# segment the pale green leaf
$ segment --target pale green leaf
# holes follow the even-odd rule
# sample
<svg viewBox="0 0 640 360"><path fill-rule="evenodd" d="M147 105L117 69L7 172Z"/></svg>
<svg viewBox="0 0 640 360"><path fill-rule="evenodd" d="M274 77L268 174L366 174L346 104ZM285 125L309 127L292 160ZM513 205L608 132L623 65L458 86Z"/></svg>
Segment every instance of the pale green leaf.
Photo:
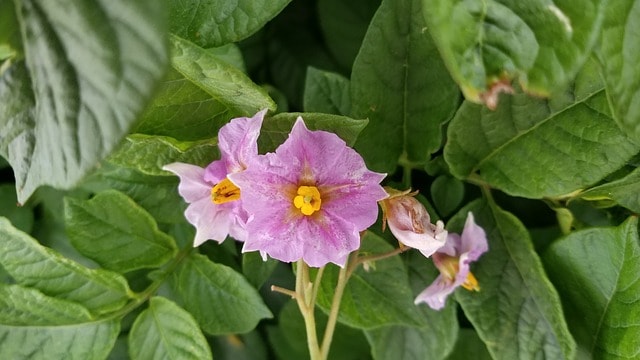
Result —
<svg viewBox="0 0 640 360"><path fill-rule="evenodd" d="M79 303L94 313L104 313L116 310L123 306L132 295L124 278L115 273L100 269L89 269L78 264L41 245L27 234L16 229L4 218L0 218L0 264L18 284L38 289L47 295Z"/></svg>
<svg viewBox="0 0 640 360"><path fill-rule="evenodd" d="M567 327L558 294L546 276L540 260L535 252L529 235L526 229L515 216L501 209L497 205L483 201L475 201L460 211L447 226L449 231L460 232L468 212L472 212L478 225L487 233L489 250L472 266L472 271L478 281L480 291L474 292L460 288L454 293L466 316L471 322L493 357L497 359L574 359L576 345Z"/></svg>
<svg viewBox="0 0 640 360"><path fill-rule="evenodd" d="M384 0L375 14L354 64L351 79L352 118L369 118L370 122L354 147L363 155L370 169L381 172L393 173L399 160L412 163L425 163L431 154L441 146L442 136L441 126L452 116L458 105L459 90L449 75L428 31L421 12L422 0Z"/></svg>
<svg viewBox="0 0 640 360"><path fill-rule="evenodd" d="M200 330L196 321L189 313L172 302L163 297L152 297L149 302L149 307L138 315L129 333L129 352L132 360L141 359L147 360L156 359L211 359L212 355L206 339Z"/></svg>
<svg viewBox="0 0 640 360"><path fill-rule="evenodd" d="M585 200L601 202L613 202L629 209L636 213L640 213L640 168L633 171L624 177L592 188L577 195L580 198Z"/></svg>
<svg viewBox="0 0 640 360"><path fill-rule="evenodd" d="M265 90L257 85L240 70L220 59L206 50L188 41L176 36L171 36L170 41L172 53L172 66L185 77L206 92L214 99L236 113L246 116L251 116L263 109L275 110L276 106L272 99L268 96Z"/></svg>
<svg viewBox="0 0 640 360"><path fill-rule="evenodd" d="M422 0L424 17L438 47L452 75L463 91L467 99L474 102L487 102L491 107L491 97L496 95L493 86L502 81L508 84L515 78L527 91L540 95L548 95L565 86L575 75L589 56L598 36L607 0L584 0L577 3L573 0L560 0L498 1L494 0L476 1Z"/></svg>
<svg viewBox="0 0 640 360"><path fill-rule="evenodd" d="M544 257L550 276L560 293L571 329L580 347L579 352L584 358L597 359L637 359L640 355L640 248L637 217L632 217L617 228L591 228L575 232L551 245Z"/></svg>
<svg viewBox="0 0 640 360"><path fill-rule="evenodd" d="M160 231L155 221L149 214L126 195L115 190L108 190L99 193L91 199L85 200L70 198L65 198L65 220L67 233L72 244L79 252L98 263L105 268L123 273L143 268L159 267L172 258L177 252L175 241L168 235Z"/></svg>
<svg viewBox="0 0 640 360"><path fill-rule="evenodd" d="M307 70L304 93L303 104L305 112L316 112L340 115L349 115L351 104L349 89L349 80L343 76L336 73L329 72L310 67Z"/></svg>
<svg viewBox="0 0 640 360"><path fill-rule="evenodd" d="M116 165L135 169L145 174L152 175L174 175L169 172L161 169L163 166L174 162L181 162L188 163L205 167L214 160L219 159L219 153L216 139L209 139L194 141L180 141L171 137L161 136L155 136L140 134L133 134L128 136L118 149L108 157L108 161Z"/></svg>
<svg viewBox="0 0 640 360"><path fill-rule="evenodd" d="M234 1L214 0L205 1L199 0L170 0L170 7L171 14L170 29L174 34L189 40L203 47L211 47L239 41L253 34L279 13L291 0L238 0Z"/></svg>
<svg viewBox="0 0 640 360"><path fill-rule="evenodd" d="M80 2L23 0L16 3L28 71L23 71L21 63L15 63L0 76L0 101L4 108L0 115L0 152L11 163L15 173L19 201L24 203L38 186L45 185L67 189L72 187L117 145L144 108L158 82L163 76L167 62L164 7L151 0L140 1L106 0L91 2Z"/></svg>
<svg viewBox="0 0 640 360"><path fill-rule="evenodd" d="M463 104L449 126L447 143L444 150L444 155L452 173L462 179L475 178L498 188L511 195L533 198L560 196L593 184L624 165L630 158L640 150L640 145L633 143L619 128L611 116L605 93L599 80L597 70L590 62L570 89L548 100L533 98L521 93L504 98L495 112L468 102Z"/></svg>
<svg viewBox="0 0 640 360"><path fill-rule="evenodd" d="M271 313L265 305L257 291L250 285L244 277L227 266L214 263L202 255L194 254L184 259L168 279L169 285L178 298L178 303L194 316L203 330L209 334L227 334L248 332L256 326L259 320L271 317Z"/></svg>

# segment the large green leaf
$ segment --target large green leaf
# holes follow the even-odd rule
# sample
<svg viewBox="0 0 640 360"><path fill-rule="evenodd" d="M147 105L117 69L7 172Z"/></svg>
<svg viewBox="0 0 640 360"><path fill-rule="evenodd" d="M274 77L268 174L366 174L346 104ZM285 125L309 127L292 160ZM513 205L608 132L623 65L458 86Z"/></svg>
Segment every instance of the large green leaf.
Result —
<svg viewBox="0 0 640 360"><path fill-rule="evenodd" d="M563 195L592 184L619 168L640 150L640 146L634 143L620 130L610 114L606 95L599 80L597 70L592 63L588 63L571 88L549 100L533 98L521 93L503 99L500 107L495 112L468 102L463 104L449 126L447 143L443 153L453 175L463 179L473 177L513 195L534 198Z"/></svg>
<svg viewBox="0 0 640 360"><path fill-rule="evenodd" d="M317 112L340 115L349 115L351 104L349 88L349 80L343 76L335 73L324 71L311 67L307 69L304 93L303 104L305 112Z"/></svg>
<svg viewBox="0 0 640 360"><path fill-rule="evenodd" d="M212 354L206 340L194 318L187 312L172 302L163 297L152 297L149 302L149 306L146 310L139 314L134 323L129 334L129 352L132 359L212 359Z"/></svg>
<svg viewBox="0 0 640 360"><path fill-rule="evenodd" d="M253 34L279 13L291 0L238 0L234 1L216 0L170 0L171 15L170 26L170 31L203 47L211 47L239 41Z"/></svg>
<svg viewBox="0 0 640 360"><path fill-rule="evenodd" d="M71 198L65 198L65 219L67 233L73 246L81 253L95 261L105 268L123 273L142 268L160 267L176 254L177 248L174 240L168 235L158 230L157 224L149 214L126 195L116 190L108 190L98 194L90 200L82 200Z"/></svg>
<svg viewBox="0 0 640 360"><path fill-rule="evenodd" d="M580 347L580 355L590 359L628 359L637 358L640 353L640 268L640 248L637 217L632 217L617 228L592 228L576 232L551 245L544 257L546 267L562 298L572 331Z"/></svg>
<svg viewBox="0 0 640 360"><path fill-rule="evenodd" d="M445 359L450 360L467 360L471 359L478 360L493 360L485 345L474 330L466 328L468 329L461 329L455 346L453 352Z"/></svg>
<svg viewBox="0 0 640 360"><path fill-rule="evenodd" d="M607 89L616 119L622 128L635 138L640 139L640 83L640 70L637 65L640 61L640 34L635 30L640 22L640 0L620 1L612 0L606 9L598 54L603 66L604 79L607 85Z"/></svg>
<svg viewBox="0 0 640 360"><path fill-rule="evenodd" d="M16 229L4 218L0 218L0 264L18 284L38 289L47 295L79 303L95 313L104 313L118 309L125 304L132 295L124 278L115 273L100 269L89 269L74 262L41 245L28 235Z"/></svg>
<svg viewBox="0 0 640 360"><path fill-rule="evenodd" d="M589 55L599 33L607 0L558 0L554 1L540 0L519 1L515 0L500 1L492 0L482 1L468 0L460 1L438 0L422 0L424 17L449 70L462 89L467 99L474 102L480 102L495 95L492 87L502 80L508 83L515 78L527 91L540 95L548 95L563 87L573 78Z"/></svg>
<svg viewBox="0 0 640 360"><path fill-rule="evenodd" d="M612 205L616 203L629 209L636 213L640 213L640 168L633 171L624 177L620 179L594 187L577 195L581 199L592 201L596 201L601 204L607 202Z"/></svg>
<svg viewBox="0 0 640 360"><path fill-rule="evenodd" d="M489 249L472 268L473 273L477 279L481 290L476 293L459 288L455 295L463 310L494 358L501 359L533 359L537 358L556 359L573 359L575 354L575 343L567 327L558 295L545 274L541 263L533 248L528 232L516 217L500 208L492 202L475 201L460 211L447 226L451 231L460 232L468 212L473 212L477 223L486 231L489 243Z"/></svg>
<svg viewBox="0 0 640 360"><path fill-rule="evenodd" d="M222 60L208 51L188 41L176 36L170 36L172 55L172 66L187 79L192 82L206 92L217 101L230 109L235 113L246 116L252 116L259 111L266 108L274 111L276 106L265 90L257 85L239 69Z"/></svg>
<svg viewBox="0 0 640 360"><path fill-rule="evenodd" d="M258 140L259 149L261 153L273 151L282 143L287 139L293 125L298 117L302 117L307 127L311 130L321 130L334 132L349 145L353 145L361 131L367 126L367 120L358 120L343 116L318 113L280 113L265 120L262 127L261 134Z"/></svg>
<svg viewBox="0 0 640 360"><path fill-rule="evenodd" d="M77 2L22 0L16 2L28 72L23 71L19 62L3 73L0 82L0 100L5 108L0 114L0 151L11 163L15 173L19 201L24 203L38 186L47 185L62 188L71 188L117 145L142 110L164 72L167 59L164 7L151 0L131 2L106 0L94 2Z"/></svg>
<svg viewBox="0 0 640 360"><path fill-rule="evenodd" d="M345 288L338 319L344 324L361 329L372 329L384 326L397 325L419 326L426 324L418 309L413 303L414 298L410 287L406 270L401 259L397 256L371 263L366 270L361 266L353 272ZM337 283L339 268L335 266L329 266L325 269L317 299L317 304L326 312L331 306L335 287ZM360 254L367 255L385 253L394 250L391 246L378 236L371 232L366 232L362 239Z"/></svg>
<svg viewBox="0 0 640 360"><path fill-rule="evenodd" d="M271 317L271 312L264 304L259 294L247 281L243 276L226 266L212 262L202 255L194 254L182 261L176 271L172 273L168 280L169 285L178 298L180 304L194 316L204 331L210 334L222 334L243 333L252 330L261 319Z"/></svg>
<svg viewBox="0 0 640 360"><path fill-rule="evenodd" d="M195 141L180 141L171 137L161 136L155 136L140 134L133 134L126 137L126 139L117 150L108 157L108 161L114 164L124 167L132 168L149 175L173 175L166 171L162 170L162 166L175 162L181 162L193 164L205 167L214 160L219 159L219 153L215 139L210 139Z"/></svg>
<svg viewBox="0 0 640 360"><path fill-rule="evenodd" d="M425 25L421 12L421 0L384 0L373 18L353 67L351 83L352 116L356 118L368 118L370 122L355 146L373 170L382 172L393 173L399 159L411 162L424 163L429 159L430 154L440 148L442 137L441 125L452 116L458 105L459 90L449 75Z"/></svg>

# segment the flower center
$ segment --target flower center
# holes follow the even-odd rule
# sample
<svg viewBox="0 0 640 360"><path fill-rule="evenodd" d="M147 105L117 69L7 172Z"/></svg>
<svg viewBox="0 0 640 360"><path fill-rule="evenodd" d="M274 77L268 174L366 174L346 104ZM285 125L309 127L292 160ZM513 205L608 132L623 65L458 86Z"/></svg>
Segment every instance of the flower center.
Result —
<svg viewBox="0 0 640 360"><path fill-rule="evenodd" d="M438 266L437 266L444 278L451 282L455 281L455 277L459 271L459 258L446 255L441 255L443 256L439 256ZM479 291L480 289L478 282L474 275L469 271L464 282L460 285L465 289L471 291Z"/></svg>
<svg viewBox="0 0 640 360"><path fill-rule="evenodd" d="M293 200L294 206L300 210L302 214L308 216L319 210L321 206L321 199L319 190L314 186L300 186L297 191L297 195Z"/></svg>
<svg viewBox="0 0 640 360"><path fill-rule="evenodd" d="M240 199L240 189L232 183L229 179L226 178L213 187L211 191L211 198L213 203L217 204L221 204L233 201Z"/></svg>

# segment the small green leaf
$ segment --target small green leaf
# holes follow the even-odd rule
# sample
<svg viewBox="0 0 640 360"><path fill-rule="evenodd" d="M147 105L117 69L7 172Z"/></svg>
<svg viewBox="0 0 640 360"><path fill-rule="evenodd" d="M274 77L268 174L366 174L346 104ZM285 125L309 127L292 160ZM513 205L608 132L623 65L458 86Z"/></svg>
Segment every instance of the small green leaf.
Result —
<svg viewBox="0 0 640 360"><path fill-rule="evenodd" d="M592 201L596 201L600 202L609 200L629 209L636 213L640 213L640 168L633 171L623 178L594 187L579 194L578 197L585 200Z"/></svg>
<svg viewBox="0 0 640 360"><path fill-rule="evenodd" d="M171 0L170 5L171 16L170 25L171 32L203 47L213 47L239 41L253 34L279 13L291 0L238 0L234 1L214 0L203 2L199 0Z"/></svg>
<svg viewBox="0 0 640 360"><path fill-rule="evenodd" d="M551 245L544 255L545 264L552 280L560 293L571 329L580 346L579 353L587 358L602 359L628 359L637 358L640 350L640 266L640 248L637 217L632 217L617 228L591 228L575 232Z"/></svg>
<svg viewBox="0 0 640 360"><path fill-rule="evenodd" d="M303 104L305 112L316 112L340 115L349 115L351 104L349 89L349 80L343 76L338 74L321 70L309 66L307 70L304 93Z"/></svg>
<svg viewBox="0 0 640 360"><path fill-rule="evenodd" d="M209 260L203 255L193 254L181 262L179 267L171 275L168 280L169 285L178 298L179 304L192 314L205 332L211 335L241 333L248 332L256 326L260 319L272 317L271 312L264 304L259 294L247 281L243 276L226 266L214 263Z"/></svg>
<svg viewBox="0 0 640 360"><path fill-rule="evenodd" d="M528 232L516 217L493 204L482 201L475 201L460 211L448 224L448 230L457 232L461 230L468 212L473 212L476 221L486 232L489 243L489 250L472 266L472 271L478 281L481 290L477 293L458 288L455 294L460 305L494 358L504 359L525 358L574 359L576 345L567 327L558 295L545 274L541 263L533 248Z"/></svg>
<svg viewBox="0 0 640 360"><path fill-rule="evenodd" d="M352 145L360 133L367 124L367 120L358 120L343 116L317 113L281 113L272 117L265 119L258 142L260 153L273 151L282 143L286 140L294 123L299 116L302 117L307 127L311 130L321 130L333 132L345 141L348 145Z"/></svg>
<svg viewBox="0 0 640 360"><path fill-rule="evenodd" d="M432 198L435 206L443 217L447 217L462 203L464 196L464 184L459 180L447 175L441 175L436 178L432 184L430 189Z"/></svg>
<svg viewBox="0 0 640 360"><path fill-rule="evenodd" d="M79 303L83 305L93 313L104 313L116 310L123 306L132 295L124 278L115 273L100 269L89 269L78 264L41 245L28 235L16 229L4 218L0 218L0 264L18 284L38 289L47 295Z"/></svg>
<svg viewBox="0 0 640 360"><path fill-rule="evenodd" d="M492 86L504 79L508 83L515 78L527 91L540 95L548 95L565 86L572 79L589 56L598 36L607 0L582 0L578 6L571 0L548 1L538 0L504 2L495 0L477 1L422 0L424 17L449 70L462 89L467 99L474 102L481 102L485 96L491 96Z"/></svg>
<svg viewBox="0 0 640 360"><path fill-rule="evenodd" d="M278 264L278 261L270 258L263 260L259 252L250 252L242 254L242 272L249 282L256 288L260 288L265 281L270 277Z"/></svg>
<svg viewBox="0 0 640 360"><path fill-rule="evenodd" d="M354 147L365 157L368 167L375 171L393 173L400 158L412 163L425 163L433 152L440 148L442 139L442 124L452 117L459 103L459 89L450 77L428 31L421 12L422 0L384 0L373 18L353 67L351 82L352 117L367 118L371 121Z"/></svg>
<svg viewBox="0 0 640 360"><path fill-rule="evenodd" d="M12 165L15 172L18 200L23 204L39 186L46 185L67 189L71 188L116 146L142 111L164 73L167 60L164 7L152 0L137 1L107 0L92 2L72 2L62 5L55 1L21 0L16 3L28 73L19 61L0 75L0 101L4 108L0 113L0 131L5 135L0 140L0 151Z"/></svg>
<svg viewBox="0 0 640 360"><path fill-rule="evenodd" d="M65 198L65 220L67 233L73 246L81 253L99 264L105 268L123 273L143 268L152 268L161 266L173 257L177 251L175 241L168 235L158 230L157 224L149 214L126 195L115 190L108 190L98 194L90 200L82 200L71 198Z"/></svg>
<svg viewBox="0 0 640 360"><path fill-rule="evenodd" d="M30 207L18 205L17 200L15 186L11 184L0 184L0 216L6 217L15 227L27 233L31 231L34 223L34 216L33 211Z"/></svg>
<svg viewBox="0 0 640 360"><path fill-rule="evenodd" d="M636 139L640 139L640 103L637 99L640 95L640 71L637 65L640 61L640 33L632 30L638 26L640 17L640 1L636 0L629 1L609 1L605 11L599 47L597 53L601 62L608 93L617 122L628 134Z"/></svg>
<svg viewBox="0 0 640 360"><path fill-rule="evenodd" d="M352 274L345 288L339 315L339 321L349 326L361 329L372 329L384 326L395 325L421 326L426 322L413 302L414 298L409 284L409 280L404 266L399 257L396 256L370 264L366 270L361 266ZM317 298L317 305L327 312L330 307L338 277L339 268L335 266L326 266ZM362 240L360 254L366 255L385 253L394 250L383 239L371 232L366 232Z"/></svg>
<svg viewBox="0 0 640 360"><path fill-rule="evenodd" d="M503 99L500 107L495 112L468 102L463 104L449 126L447 143L444 150L444 155L452 174L462 179L475 177L511 195L533 198L561 196L592 184L621 167L640 150L640 145L634 143L620 130L610 114L606 95L599 80L598 73L593 63L588 63L571 88L549 100L533 98L521 93Z"/></svg>
<svg viewBox="0 0 640 360"><path fill-rule="evenodd" d="M212 354L206 340L194 318L189 313L165 298L159 297L152 297L149 302L149 307L138 315L129 333L129 352L132 359L212 359Z"/></svg>
<svg viewBox="0 0 640 360"><path fill-rule="evenodd" d="M172 66L185 77L206 92L217 101L229 108L232 112L247 116L251 116L263 109L275 110L276 106L272 99L268 96L265 90L257 85L240 70L220 59L206 50L188 41L176 36L170 36L172 55Z"/></svg>
<svg viewBox="0 0 640 360"><path fill-rule="evenodd" d="M204 167L219 157L219 152L216 145L216 141L210 139L197 141L180 141L170 137L160 136L154 136L139 134L133 134L128 136L119 148L108 157L108 161L119 166L132 168L149 175L173 175L169 172L162 170L162 166L175 162L183 162L197 165Z"/></svg>

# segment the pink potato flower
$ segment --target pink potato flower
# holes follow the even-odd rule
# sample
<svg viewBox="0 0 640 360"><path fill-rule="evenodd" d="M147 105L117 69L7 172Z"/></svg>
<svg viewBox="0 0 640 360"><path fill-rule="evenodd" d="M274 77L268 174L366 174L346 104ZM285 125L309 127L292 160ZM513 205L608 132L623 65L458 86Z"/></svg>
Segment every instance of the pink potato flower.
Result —
<svg viewBox="0 0 640 360"><path fill-rule="evenodd" d="M228 174L242 172L254 158L258 156L257 140L266 110L259 112L251 118L242 117L233 119L219 130L218 139L218 145L221 155L219 160L214 161L205 168L194 165L178 162L165 165L163 169L172 172L180 177L180 182L178 188L180 194L189 205L185 212L185 217L196 229L196 235L194 241L194 246L198 246L207 240L212 239L221 242L229 235L239 241L245 241L246 237L245 225L249 218L248 213L243 209L240 190L227 178Z"/></svg>
<svg viewBox="0 0 640 360"><path fill-rule="evenodd" d="M441 273L434 281L434 282L419 294L415 300L416 304L424 302L428 304L433 310L438 310L444 307L447 297L457 288L461 286L468 290L479 291L478 281L470 271L470 263L474 262L484 253L488 250L488 244L485 232L482 228L475 223L473 214L469 212L461 235L453 233L449 234L445 245L432 255L434 263Z"/></svg>
<svg viewBox="0 0 640 360"><path fill-rule="evenodd" d="M229 175L230 180L241 189L244 205L252 218L247 225L247 236L242 252L259 251L284 262L293 262L301 259L311 267L321 267L330 262L344 267L350 253L360 247L359 232L365 230L375 222L378 212L377 202L388 195L379 184L386 175L368 170L361 156L333 133L322 131L309 131L299 116L288 138L275 152L260 156L245 171Z"/></svg>
<svg viewBox="0 0 640 360"><path fill-rule="evenodd" d="M447 232L442 221L437 221L435 225L431 223L429 215L424 205L415 198L417 192L409 192L411 190L401 191L388 187L384 187L390 197L381 201L380 204L383 211L383 230L387 225L392 233L402 245L419 250L425 257L429 257L444 245L447 238Z"/></svg>

